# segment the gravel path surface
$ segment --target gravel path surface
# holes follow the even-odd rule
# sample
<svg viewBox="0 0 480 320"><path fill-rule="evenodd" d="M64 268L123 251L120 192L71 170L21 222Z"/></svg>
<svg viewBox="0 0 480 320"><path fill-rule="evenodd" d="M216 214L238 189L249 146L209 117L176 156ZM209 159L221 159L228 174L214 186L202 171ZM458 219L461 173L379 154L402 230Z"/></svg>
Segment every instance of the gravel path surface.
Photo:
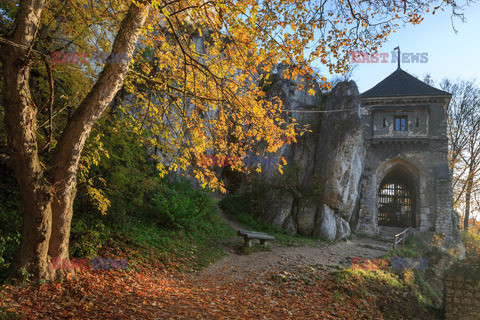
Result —
<svg viewBox="0 0 480 320"><path fill-rule="evenodd" d="M319 242L318 246L280 246L274 243L270 242L272 250L256 252L245 255L239 253L239 246L243 241L240 237L237 239L228 239L222 243L227 256L218 261L198 274L201 277L214 278L219 281L226 281L255 275L260 276L265 273L273 271L283 271L296 266L299 264L324 268L325 270L342 268L350 266L351 262L350 257L360 257L368 259L377 258L387 252L387 243L368 238L362 238L353 240L343 241L332 244L323 242ZM227 223L234 229L245 229L239 224L223 216Z"/></svg>

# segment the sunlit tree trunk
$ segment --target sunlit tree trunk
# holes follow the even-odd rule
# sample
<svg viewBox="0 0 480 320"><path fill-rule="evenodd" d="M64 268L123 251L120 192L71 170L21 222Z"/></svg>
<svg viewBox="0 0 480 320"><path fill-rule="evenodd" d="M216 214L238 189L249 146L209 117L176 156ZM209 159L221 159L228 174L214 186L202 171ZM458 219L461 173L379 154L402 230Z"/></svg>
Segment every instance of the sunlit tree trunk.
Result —
<svg viewBox="0 0 480 320"><path fill-rule="evenodd" d="M50 240L49 255L53 257L68 258L68 247L70 232L70 228L73 212L73 203L76 192L76 180L81 153L93 126L107 107L121 87L128 69L128 64L115 62L107 65L100 75L98 80L92 89L73 115L58 142L52 161L52 175L55 191L52 204L53 218L52 236ZM145 22L149 7L139 7L132 5L121 25L120 30L115 39L112 50L112 54L126 53L130 61L133 54L141 28Z"/></svg>

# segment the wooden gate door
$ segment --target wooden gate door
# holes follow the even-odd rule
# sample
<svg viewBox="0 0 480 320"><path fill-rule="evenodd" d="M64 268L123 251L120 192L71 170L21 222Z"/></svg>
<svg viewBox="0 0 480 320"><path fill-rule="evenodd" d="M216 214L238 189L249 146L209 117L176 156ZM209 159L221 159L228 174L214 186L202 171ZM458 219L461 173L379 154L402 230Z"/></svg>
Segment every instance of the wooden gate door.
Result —
<svg viewBox="0 0 480 320"><path fill-rule="evenodd" d="M414 199L412 191L408 186L398 180L390 180L385 182L381 188L378 195L379 199L379 205L378 224L382 226L399 227L405 227L412 226L412 221L414 214Z"/></svg>

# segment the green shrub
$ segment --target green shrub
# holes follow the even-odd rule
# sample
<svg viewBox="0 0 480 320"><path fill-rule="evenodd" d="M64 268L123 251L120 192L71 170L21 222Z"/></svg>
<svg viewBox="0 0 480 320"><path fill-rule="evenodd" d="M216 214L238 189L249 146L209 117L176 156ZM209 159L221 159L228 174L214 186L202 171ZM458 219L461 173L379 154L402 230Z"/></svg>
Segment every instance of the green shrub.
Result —
<svg viewBox="0 0 480 320"><path fill-rule="evenodd" d="M215 242L220 238L233 236L233 232L219 217L216 203L208 190L196 190L187 179L172 175L160 179L155 165L142 142L144 138L128 124L126 120L109 114L100 121L87 142L82 159L88 159L81 163L81 178L78 183L71 229L69 253L72 258L88 258L104 255L108 253L126 255L134 261L160 261L166 265L184 265L192 265L196 268L203 267L222 255L222 251ZM2 177L0 181L0 280L6 275L6 271L19 247L21 223L19 195L13 173L2 161L3 150L0 144L0 173ZM92 198L92 188L111 203L106 211L99 206L99 199Z"/></svg>
<svg viewBox="0 0 480 320"><path fill-rule="evenodd" d="M174 181L167 181L163 186L160 192L156 193L152 200L151 209L151 218L161 227L184 229L190 230L206 219L208 220L212 214L216 212L216 208L213 198L204 190L195 190L186 179Z"/></svg>
<svg viewBox="0 0 480 320"><path fill-rule="evenodd" d="M13 234L5 234L0 236L0 266L4 265L8 265L13 260L14 256L19 248L20 244L21 236L19 231L17 231Z"/></svg>
<svg viewBox="0 0 480 320"><path fill-rule="evenodd" d="M103 246L109 235L109 232L102 222L97 220L95 222L88 225L83 219L75 219L72 223L69 250L70 257L77 258L89 258L97 256L99 251Z"/></svg>
<svg viewBox="0 0 480 320"><path fill-rule="evenodd" d="M91 136L101 135L101 143L91 138L86 152L96 152L96 148L101 147L108 156L102 156L100 161L90 167L84 180L79 186L75 202L70 251L73 257L85 257L104 254L103 249L110 248L109 252L128 254L129 264L134 268L152 264L158 264L170 266L194 265L200 268L220 256L221 252L215 242L219 238L233 236L232 232L219 217L215 201L207 190L196 190L187 179L172 175L160 179L155 166L142 142L143 137L129 127L127 122L117 117L102 120ZM102 213L86 191L88 183L92 186L102 190L110 205L106 214Z"/></svg>
<svg viewBox="0 0 480 320"><path fill-rule="evenodd" d="M226 196L225 198L221 200L220 205L226 214L234 218L241 223L246 225L250 228L274 233L278 232L283 233L283 231L273 225L269 224L259 217L259 209L257 204L259 200L259 196L256 192L252 192L240 193Z"/></svg>
<svg viewBox="0 0 480 320"><path fill-rule="evenodd" d="M12 261L20 246L21 233L21 206L19 198L19 194L15 177L13 172L1 158L2 156L0 151L0 175L3 179L0 179L0 280L3 280L6 276L6 270Z"/></svg>

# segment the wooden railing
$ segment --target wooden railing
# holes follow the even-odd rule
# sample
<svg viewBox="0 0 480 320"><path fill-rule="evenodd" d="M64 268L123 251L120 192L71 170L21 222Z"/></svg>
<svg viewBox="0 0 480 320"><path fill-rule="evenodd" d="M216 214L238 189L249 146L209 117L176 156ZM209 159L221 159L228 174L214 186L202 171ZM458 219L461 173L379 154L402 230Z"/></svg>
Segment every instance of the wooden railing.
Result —
<svg viewBox="0 0 480 320"><path fill-rule="evenodd" d="M393 249L396 249L398 244L400 244L404 245L406 237L412 232L412 227L410 227L395 235L393 246Z"/></svg>

